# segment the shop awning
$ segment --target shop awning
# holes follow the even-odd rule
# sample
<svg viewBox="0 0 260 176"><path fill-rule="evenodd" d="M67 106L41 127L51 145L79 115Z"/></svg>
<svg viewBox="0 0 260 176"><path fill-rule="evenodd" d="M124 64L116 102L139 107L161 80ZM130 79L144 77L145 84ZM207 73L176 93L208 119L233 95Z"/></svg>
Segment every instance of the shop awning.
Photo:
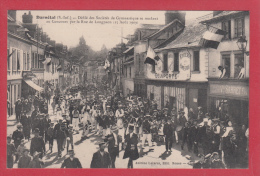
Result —
<svg viewBox="0 0 260 176"><path fill-rule="evenodd" d="M28 85L37 91L41 92L42 90L43 92L43 88L37 85L30 80L24 80Z"/></svg>

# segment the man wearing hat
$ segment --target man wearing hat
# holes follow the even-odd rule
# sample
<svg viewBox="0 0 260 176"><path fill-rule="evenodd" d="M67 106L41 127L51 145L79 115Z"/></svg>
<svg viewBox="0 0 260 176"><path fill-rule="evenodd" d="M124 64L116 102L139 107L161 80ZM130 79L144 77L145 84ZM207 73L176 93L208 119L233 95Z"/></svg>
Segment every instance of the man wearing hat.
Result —
<svg viewBox="0 0 260 176"><path fill-rule="evenodd" d="M55 125L54 130L54 137L55 137L57 141L58 155L60 157L61 157L61 153L63 149L63 144L66 138L66 135L65 128L62 127L63 125L62 119L59 119L59 123Z"/></svg>
<svg viewBox="0 0 260 176"><path fill-rule="evenodd" d="M12 139L11 136L7 136L7 168L13 168L13 156L16 152L16 148L15 147L11 142Z"/></svg>
<svg viewBox="0 0 260 176"><path fill-rule="evenodd" d="M129 132L126 136L125 139L126 145L125 152L123 158L123 159L128 158L129 158L128 164L128 168L133 168L133 160L135 160L139 158L139 155L137 147L138 142L138 138L137 134L134 133L134 126L129 126Z"/></svg>
<svg viewBox="0 0 260 176"><path fill-rule="evenodd" d="M53 141L54 137L54 122L52 122L51 121L50 126L47 131L47 133L49 144L49 149L52 154Z"/></svg>
<svg viewBox="0 0 260 176"><path fill-rule="evenodd" d="M111 134L107 135L104 140L106 142L108 142L108 151L110 155L111 161L111 167L114 168L115 168L115 161L117 156L118 158L119 154L119 143L120 139L118 135L118 130L115 126L114 128L111 128Z"/></svg>
<svg viewBox="0 0 260 176"><path fill-rule="evenodd" d="M30 152L31 156L33 156L33 155L36 151L40 153L40 156L38 157L42 158L44 153L45 153L45 144L43 139L40 135L39 137L39 132L40 132L38 128L36 128L34 132L34 136L31 141Z"/></svg>
<svg viewBox="0 0 260 176"><path fill-rule="evenodd" d="M78 158L75 157L75 155L74 150L69 150L68 153L69 153L69 157L66 159L64 161L61 166L61 168L82 168L82 166Z"/></svg>
<svg viewBox="0 0 260 176"><path fill-rule="evenodd" d="M79 112L78 107L75 107L73 111L72 112L73 116L72 123L73 127L77 134L79 134Z"/></svg>
<svg viewBox="0 0 260 176"><path fill-rule="evenodd" d="M21 117L22 105L21 101L19 98L15 104L15 110L16 118L17 122L19 122Z"/></svg>
<svg viewBox="0 0 260 176"><path fill-rule="evenodd" d="M171 120L169 117L167 120L167 123L164 125L163 132L165 136L165 144L167 154L169 149L171 151L173 140L173 131L174 133L172 122L171 124Z"/></svg>
<svg viewBox="0 0 260 176"><path fill-rule="evenodd" d="M91 163L90 168L111 168L111 159L109 153L105 151L104 150L106 146L106 143L103 142L99 144L99 150L93 154L92 160Z"/></svg>
<svg viewBox="0 0 260 176"><path fill-rule="evenodd" d="M21 141L24 137L22 130L22 124L19 123L17 126L17 130L14 131L12 135L12 139L14 140L14 145L16 149L17 149L17 148L21 143Z"/></svg>
<svg viewBox="0 0 260 176"><path fill-rule="evenodd" d="M152 144L152 140L151 129L150 120L151 116L147 113L146 114L145 119L142 124L143 134L142 142L142 146L143 148L145 143L146 139L149 145L149 150L151 150Z"/></svg>
<svg viewBox="0 0 260 176"><path fill-rule="evenodd" d="M31 118L27 113L26 115L24 111L21 117L21 123L23 127L23 131L25 139L28 139L28 142L30 138L31 124Z"/></svg>

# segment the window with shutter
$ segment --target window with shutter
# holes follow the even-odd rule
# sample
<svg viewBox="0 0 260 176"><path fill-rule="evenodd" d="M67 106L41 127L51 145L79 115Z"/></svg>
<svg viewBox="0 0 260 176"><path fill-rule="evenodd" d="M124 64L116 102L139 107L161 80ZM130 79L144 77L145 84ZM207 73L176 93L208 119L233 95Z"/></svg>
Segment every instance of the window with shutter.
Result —
<svg viewBox="0 0 260 176"><path fill-rule="evenodd" d="M27 55L27 70L30 70L30 57L28 52Z"/></svg>
<svg viewBox="0 0 260 176"><path fill-rule="evenodd" d="M172 71L179 71L179 53L174 53L174 70Z"/></svg>
<svg viewBox="0 0 260 176"><path fill-rule="evenodd" d="M27 64L26 53L24 51L23 56L23 68L21 69L26 70L27 70Z"/></svg>
<svg viewBox="0 0 260 176"><path fill-rule="evenodd" d="M200 71L200 60L199 51L194 51L193 64L193 71Z"/></svg>
<svg viewBox="0 0 260 176"><path fill-rule="evenodd" d="M32 68L36 68L34 67L34 63L35 59L34 61L35 56L34 58L34 53L32 53L31 66Z"/></svg>
<svg viewBox="0 0 260 176"><path fill-rule="evenodd" d="M16 49L12 49L13 51L13 53L11 57L12 57L12 71L16 71L17 69L17 50Z"/></svg>
<svg viewBox="0 0 260 176"><path fill-rule="evenodd" d="M21 60L20 55L20 50L17 50L17 70L18 70L22 69L20 68L21 66L21 62L20 58Z"/></svg>
<svg viewBox="0 0 260 176"><path fill-rule="evenodd" d="M164 69L162 70L167 71L168 71L168 53L167 53L163 55L163 65L164 63L163 67Z"/></svg>
<svg viewBox="0 0 260 176"><path fill-rule="evenodd" d="M10 59L11 55L9 58L9 54L11 54L10 51L9 47L7 50L7 70L10 70Z"/></svg>

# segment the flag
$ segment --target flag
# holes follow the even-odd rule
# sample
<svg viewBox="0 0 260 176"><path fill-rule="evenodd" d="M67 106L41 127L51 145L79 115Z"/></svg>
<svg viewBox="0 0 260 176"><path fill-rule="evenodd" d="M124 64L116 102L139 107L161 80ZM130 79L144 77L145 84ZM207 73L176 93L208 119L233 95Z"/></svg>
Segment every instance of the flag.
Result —
<svg viewBox="0 0 260 176"><path fill-rule="evenodd" d="M206 31L203 35L203 36L200 41L199 45L205 48L212 48L217 49L219 45L219 44L226 33L226 32L217 28L210 26L208 30L209 31Z"/></svg>
<svg viewBox="0 0 260 176"><path fill-rule="evenodd" d="M146 58L144 63L146 64L147 63L153 65L157 64L156 63L160 58L159 57L151 47L150 45L148 48L148 49Z"/></svg>

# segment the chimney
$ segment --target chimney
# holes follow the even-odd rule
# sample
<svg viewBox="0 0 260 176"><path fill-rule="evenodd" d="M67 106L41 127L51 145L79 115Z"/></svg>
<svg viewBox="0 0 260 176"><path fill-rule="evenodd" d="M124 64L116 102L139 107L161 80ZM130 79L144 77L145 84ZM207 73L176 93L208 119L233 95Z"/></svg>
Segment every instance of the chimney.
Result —
<svg viewBox="0 0 260 176"><path fill-rule="evenodd" d="M165 25L169 24L171 22L176 19L178 19L185 27L185 20L186 12L178 11L166 11L165 14Z"/></svg>
<svg viewBox="0 0 260 176"><path fill-rule="evenodd" d="M224 11L213 11L213 17L223 12Z"/></svg>
<svg viewBox="0 0 260 176"><path fill-rule="evenodd" d="M25 23L32 23L33 19L33 15L32 17L31 12L30 10L28 16L25 12L22 16L22 22Z"/></svg>
<svg viewBox="0 0 260 176"><path fill-rule="evenodd" d="M8 10L8 15L10 15L16 22L16 10Z"/></svg>

